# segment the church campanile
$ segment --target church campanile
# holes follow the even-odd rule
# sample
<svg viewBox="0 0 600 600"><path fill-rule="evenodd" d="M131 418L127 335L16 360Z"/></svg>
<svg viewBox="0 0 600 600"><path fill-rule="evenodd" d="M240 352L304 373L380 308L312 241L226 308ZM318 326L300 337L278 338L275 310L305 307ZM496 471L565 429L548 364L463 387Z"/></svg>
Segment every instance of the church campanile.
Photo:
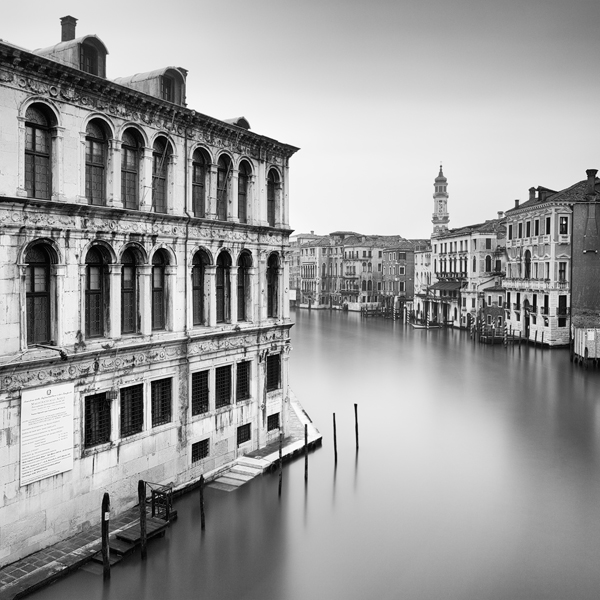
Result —
<svg viewBox="0 0 600 600"><path fill-rule="evenodd" d="M434 200L434 212L432 217L433 229L433 235L437 235L447 231L448 227L449 217L447 203L448 203L447 180L442 171L442 166L441 164L439 174L436 178L434 184L434 192L433 196Z"/></svg>

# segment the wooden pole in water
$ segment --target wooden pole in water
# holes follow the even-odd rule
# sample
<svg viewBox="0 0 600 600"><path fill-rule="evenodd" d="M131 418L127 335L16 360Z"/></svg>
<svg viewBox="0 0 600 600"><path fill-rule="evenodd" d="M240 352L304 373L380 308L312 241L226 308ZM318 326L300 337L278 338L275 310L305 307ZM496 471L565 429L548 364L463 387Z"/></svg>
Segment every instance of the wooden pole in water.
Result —
<svg viewBox="0 0 600 600"><path fill-rule="evenodd" d="M201 475L200 482L200 501L201 523L201 529L204 530L205 528L205 521L204 498L204 490L205 482L204 477L205 476Z"/></svg>
<svg viewBox="0 0 600 600"><path fill-rule="evenodd" d="M103 574L103 580L110 579L110 560L109 555L110 551L109 544L109 528L110 506L109 493L104 493L101 507L102 515L101 514L102 522L101 528L102 546Z"/></svg>
<svg viewBox="0 0 600 600"><path fill-rule="evenodd" d="M140 517L140 529L141 551L142 560L146 560L147 554L147 550L146 545L147 545L146 522L146 501L145 484L143 480L139 480L138 485L138 494Z"/></svg>
<svg viewBox="0 0 600 600"><path fill-rule="evenodd" d="M279 443L279 481L278 492L279 496L281 496L282 488L282 468L283 464L282 457L282 450L283 434L280 434Z"/></svg>
<svg viewBox="0 0 600 600"><path fill-rule="evenodd" d="M335 462L337 463L338 454L337 453L337 439L336 426L336 422L335 413L333 413L333 425L334 445L334 450Z"/></svg>
<svg viewBox="0 0 600 600"><path fill-rule="evenodd" d="M538 332L536 329L535 334L534 345L538 346L537 345L537 338Z"/></svg>
<svg viewBox="0 0 600 600"><path fill-rule="evenodd" d="M356 447L357 452L359 448L359 439L358 418L358 411L356 402L354 405L355 423L355 429Z"/></svg>
<svg viewBox="0 0 600 600"><path fill-rule="evenodd" d="M308 426L309 425L305 424L304 429L305 444L304 448L305 460L305 471L304 476L305 482L308 481Z"/></svg>

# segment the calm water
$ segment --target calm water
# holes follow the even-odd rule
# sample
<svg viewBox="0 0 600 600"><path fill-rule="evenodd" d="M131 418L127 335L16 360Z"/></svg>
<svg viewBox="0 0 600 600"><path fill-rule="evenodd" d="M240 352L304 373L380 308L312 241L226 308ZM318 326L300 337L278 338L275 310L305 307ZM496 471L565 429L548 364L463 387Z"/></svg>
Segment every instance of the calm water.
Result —
<svg viewBox="0 0 600 600"><path fill-rule="evenodd" d="M464 332L411 330L400 323L363 319L353 314L302 311L295 314L290 378L294 391L324 435L323 447L310 455L309 486L304 485L302 458L285 467L282 499L277 496L277 474L262 476L230 494L207 489L207 530L200 535L198 497L193 493L176 502L180 517L164 538L150 542L146 564L135 554L113 569L111 581L104 587L101 577L82 571L31 597L42 599L255 599L266 600L377 599L436 600L599 599L600 589L600 374L572 366L566 351L478 346ZM338 465L334 467L331 429L333 411L338 425ZM359 404L360 453L354 451L354 402Z"/></svg>

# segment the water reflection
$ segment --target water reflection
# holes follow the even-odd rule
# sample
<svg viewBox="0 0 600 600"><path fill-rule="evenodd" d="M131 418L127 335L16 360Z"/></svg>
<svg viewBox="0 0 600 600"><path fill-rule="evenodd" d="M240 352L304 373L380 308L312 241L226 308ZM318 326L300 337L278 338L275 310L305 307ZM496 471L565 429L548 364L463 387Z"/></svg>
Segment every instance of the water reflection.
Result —
<svg viewBox="0 0 600 600"><path fill-rule="evenodd" d="M598 374L570 365L567 352L525 348L475 345L464 332L412 330L397 322L361 318L356 314L311 311L296 313L290 369L291 386L325 436L322 450L310 454L309 481L305 484L303 458L285 467L281 500L277 499L278 473L266 475L230 494L206 489L206 531L202 535L197 494L190 494L177 503L180 518L164 539L151 542L146 565L135 555L114 568L110 587L103 588L102 578L82 571L35 596L41 598L143 598L152 599L179 598L303 600L312 598L440 600L536 598L553 599L597 599L600 583L597 557L600 552L600 495ZM359 404L360 465L355 440L353 403ZM332 415L336 412L338 464L333 457Z"/></svg>

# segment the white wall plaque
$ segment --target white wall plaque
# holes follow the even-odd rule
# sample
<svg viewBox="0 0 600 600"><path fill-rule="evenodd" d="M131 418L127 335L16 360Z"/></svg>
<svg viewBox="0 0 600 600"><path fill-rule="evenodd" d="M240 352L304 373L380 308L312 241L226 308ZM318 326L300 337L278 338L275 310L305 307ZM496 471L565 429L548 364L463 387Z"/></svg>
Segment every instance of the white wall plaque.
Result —
<svg viewBox="0 0 600 600"><path fill-rule="evenodd" d="M28 390L23 390L21 394L21 436L20 485L24 486L39 480L73 469L73 421L74 383L64 383Z"/></svg>

